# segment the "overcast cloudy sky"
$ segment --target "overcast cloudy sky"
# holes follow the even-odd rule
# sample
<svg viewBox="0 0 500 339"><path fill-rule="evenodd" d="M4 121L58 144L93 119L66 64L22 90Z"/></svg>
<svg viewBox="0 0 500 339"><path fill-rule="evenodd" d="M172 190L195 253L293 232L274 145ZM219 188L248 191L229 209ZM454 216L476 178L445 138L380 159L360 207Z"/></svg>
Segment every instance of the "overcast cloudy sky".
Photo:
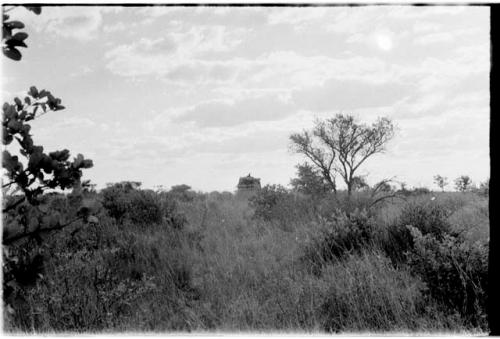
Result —
<svg viewBox="0 0 500 339"><path fill-rule="evenodd" d="M392 176L413 186L425 185L433 189L432 177L437 173L452 178L468 173L476 183L489 177L489 7L451 7L369 6L365 7L268 8L204 7L57 7L45 8L39 17L20 8L11 12L12 16L25 21L29 47L19 63L2 58L4 101L12 98L33 85L50 90L63 100L66 110L45 115L33 123L34 140L49 150L68 148L74 155L81 153L94 160L94 168L85 172L85 177L103 187L105 183L126 180L142 181L144 186L187 184L198 190L234 190L239 176L251 173L263 182L287 185L296 172L295 165L304 159L289 152L289 134L313 127L314 118L328 118L339 112L352 114L369 123L381 115L391 117L399 128L386 153L369 160L359 174L367 174L369 183Z"/></svg>

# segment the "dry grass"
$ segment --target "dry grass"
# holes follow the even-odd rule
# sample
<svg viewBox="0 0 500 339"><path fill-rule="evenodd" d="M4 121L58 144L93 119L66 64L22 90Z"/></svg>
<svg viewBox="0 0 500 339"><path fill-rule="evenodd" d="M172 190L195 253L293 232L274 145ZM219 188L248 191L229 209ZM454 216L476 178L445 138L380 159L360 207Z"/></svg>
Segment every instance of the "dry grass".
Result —
<svg viewBox="0 0 500 339"><path fill-rule="evenodd" d="M183 230L173 229L168 225L117 224L105 218L100 241L107 246L94 250L88 248L89 258L81 261L62 243L57 251L67 253L73 259L52 259L48 279L51 283L28 289L30 298L26 307L47 313L33 325L33 318L28 316L13 329L29 330L30 326L38 331L90 330L101 331L247 331L316 333L326 331L343 332L393 332L450 333L480 331L479 327L467 327L459 315L442 308L429 296L425 282L407 267L395 267L381 250L386 228L398 221L405 203L398 201L384 203L371 217L377 227L371 240L362 247L321 263L319 272L312 272L310 264L304 258L307 251L315 250L314 239L320 238L324 227L335 221L301 219L294 222L256 220L248 201L230 195L198 194L191 200L179 201L178 207L188 220ZM488 226L487 201L479 196L446 194L437 194L437 201L454 210L448 220L459 229L466 229L471 240L484 239ZM90 291L94 264L117 281L101 287L108 301L107 309L100 308L95 292L84 298L78 292L82 290ZM66 307L58 289L68 277L73 284L71 307ZM75 305L79 305L90 314L83 323L74 322L70 314ZM69 273L57 269L57 265L78 268L81 276L89 279L77 279L77 272ZM427 201L431 196L410 197L414 203ZM102 273L102 284L111 278ZM65 311L66 318L56 319ZM275 215L286 215L286 209Z"/></svg>

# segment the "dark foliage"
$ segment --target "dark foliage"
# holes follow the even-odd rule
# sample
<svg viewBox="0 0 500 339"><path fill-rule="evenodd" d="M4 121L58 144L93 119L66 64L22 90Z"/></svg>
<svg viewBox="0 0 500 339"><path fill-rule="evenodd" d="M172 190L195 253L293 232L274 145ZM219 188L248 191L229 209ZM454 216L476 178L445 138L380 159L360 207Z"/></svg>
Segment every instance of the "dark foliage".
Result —
<svg viewBox="0 0 500 339"><path fill-rule="evenodd" d="M316 208L315 204L306 196L290 192L281 185L266 185L253 196L249 199L250 206L254 208L254 219L260 220L277 224L280 227L285 230L291 230L292 226L304 221L309 220L313 217L313 213Z"/></svg>
<svg viewBox="0 0 500 339"><path fill-rule="evenodd" d="M406 226L410 225L416 228L424 235L429 234L433 235L438 239L442 239L444 235L452 232L451 227L448 221L448 217L450 213L448 209L432 201L428 202L415 202L409 203L404 206L398 221L394 224L388 227L388 240L383 243L385 251L395 264L405 261L405 254L413 249L413 239L408 228Z"/></svg>
<svg viewBox="0 0 500 339"><path fill-rule="evenodd" d="M3 20L2 41L3 47L3 54L10 59L17 61L21 60L22 55L18 48L22 47L25 48L27 47L25 41L28 37L28 33L17 30L23 29L25 26L23 22L16 20L11 20L9 15L5 13L5 7L2 5L3 13L2 12ZM39 16L41 12L41 6L22 6Z"/></svg>
<svg viewBox="0 0 500 339"><path fill-rule="evenodd" d="M176 194L161 192L157 193L150 190L143 190L139 189L141 183L120 182L122 183L111 184L100 192L102 199L102 204L110 216L115 219L118 223L123 225L127 220L138 225L160 224L164 222L175 228L182 228L186 222L186 218L177 208Z"/></svg>
<svg viewBox="0 0 500 339"><path fill-rule="evenodd" d="M314 168L307 163L296 165L297 171L297 177L291 180L290 184L294 191L307 195L311 197L316 200L323 197L331 190L328 184L318 170Z"/></svg>
<svg viewBox="0 0 500 339"><path fill-rule="evenodd" d="M414 227L409 227L414 241L414 248L408 258L408 265L414 273L421 277L428 287L430 295L436 300L447 307L448 312L458 312L468 324L475 327L486 328L486 300L488 265L487 256L488 248L486 243L477 242L472 244L464 241L458 237L447 234L438 239L431 233L423 235L420 230Z"/></svg>
<svg viewBox="0 0 500 339"><path fill-rule="evenodd" d="M344 258L346 255L359 252L361 249L371 247L374 237L376 226L374 219L370 216L366 210L361 211L357 210L349 215L339 209L330 221L324 220L320 231L317 236L305 250L304 260L311 266L313 273L318 274L324 264L330 262Z"/></svg>

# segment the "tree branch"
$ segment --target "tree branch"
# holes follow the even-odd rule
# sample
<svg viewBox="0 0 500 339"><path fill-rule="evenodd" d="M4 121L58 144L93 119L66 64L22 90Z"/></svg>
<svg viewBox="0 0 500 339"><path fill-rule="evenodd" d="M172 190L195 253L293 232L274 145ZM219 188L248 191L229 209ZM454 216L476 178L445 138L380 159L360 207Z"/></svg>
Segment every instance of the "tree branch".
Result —
<svg viewBox="0 0 500 339"><path fill-rule="evenodd" d="M389 195L383 196L378 198L369 205L368 208L369 209L376 204L386 199L393 198L399 198L404 201L406 201L406 199L395 192Z"/></svg>
<svg viewBox="0 0 500 339"><path fill-rule="evenodd" d="M70 221L65 224L59 224L55 226L41 229L37 229L33 231L25 233L22 233L3 240L3 245L8 245L16 241L26 237L33 236L33 235L62 229L68 226L82 218L83 217L78 217Z"/></svg>
<svg viewBox="0 0 500 339"><path fill-rule="evenodd" d="M17 201L11 205L4 208L2 212L4 213L8 212L8 211L13 209L26 200L26 197L24 196Z"/></svg>

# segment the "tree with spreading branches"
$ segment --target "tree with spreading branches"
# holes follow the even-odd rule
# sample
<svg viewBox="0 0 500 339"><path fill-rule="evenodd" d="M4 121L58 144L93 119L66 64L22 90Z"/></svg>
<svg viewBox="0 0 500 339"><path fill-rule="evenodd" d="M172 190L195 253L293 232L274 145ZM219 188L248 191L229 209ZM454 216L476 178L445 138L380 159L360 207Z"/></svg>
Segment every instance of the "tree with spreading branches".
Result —
<svg viewBox="0 0 500 339"><path fill-rule="evenodd" d="M338 114L333 118L316 122L312 130L295 133L290 136L292 150L297 153L305 155L316 167L330 186L333 192L337 193L337 185L336 178L338 174L347 186L348 197L350 196L357 182L356 173L362 164L373 155L384 152L387 144L394 136L394 126L391 120L387 118L380 118L371 125L358 122L350 115Z"/></svg>

